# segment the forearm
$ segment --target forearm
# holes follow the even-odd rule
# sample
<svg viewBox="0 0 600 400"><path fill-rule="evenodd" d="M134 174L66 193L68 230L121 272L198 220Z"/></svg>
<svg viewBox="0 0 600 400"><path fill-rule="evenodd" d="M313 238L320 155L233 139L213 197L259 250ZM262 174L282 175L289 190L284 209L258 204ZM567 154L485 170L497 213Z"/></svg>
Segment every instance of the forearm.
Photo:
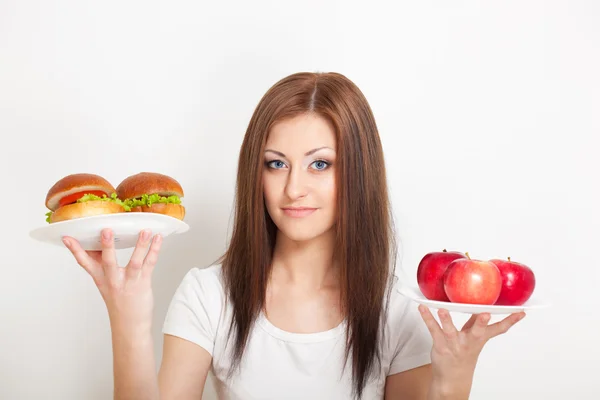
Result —
<svg viewBox="0 0 600 400"><path fill-rule="evenodd" d="M472 385L472 376L459 379L455 379L451 381L444 380L433 378L430 384L428 392L427 400L468 400L469 398Z"/></svg>
<svg viewBox="0 0 600 400"><path fill-rule="evenodd" d="M114 400L159 400L159 393L151 328L137 329L113 323L112 328L114 383Z"/></svg>

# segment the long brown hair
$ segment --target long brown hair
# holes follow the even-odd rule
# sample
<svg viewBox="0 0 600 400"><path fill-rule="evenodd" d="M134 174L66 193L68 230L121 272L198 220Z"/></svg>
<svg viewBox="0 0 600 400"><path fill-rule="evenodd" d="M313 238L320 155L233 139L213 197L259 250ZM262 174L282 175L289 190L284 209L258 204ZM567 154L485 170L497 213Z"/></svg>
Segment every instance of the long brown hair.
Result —
<svg viewBox="0 0 600 400"><path fill-rule="evenodd" d="M269 89L257 106L247 129L239 157L234 224L229 246L221 261L225 287L233 309L230 333L234 332L233 369L238 367L255 320L265 306L265 299L277 229L266 209L263 196L262 177L265 145L270 128L278 121L303 113L312 112L329 119L335 128L337 143L336 171L337 201L335 260L339 263L341 272L341 298L342 312L347 322L347 338L346 357L351 359L354 394L360 398L371 373L377 370L380 361L379 346L383 332L382 328L387 312L386 301L395 262L395 246L391 213L388 197L383 151L375 121L368 102L357 86L343 75L335 73L297 73L282 79Z"/></svg>

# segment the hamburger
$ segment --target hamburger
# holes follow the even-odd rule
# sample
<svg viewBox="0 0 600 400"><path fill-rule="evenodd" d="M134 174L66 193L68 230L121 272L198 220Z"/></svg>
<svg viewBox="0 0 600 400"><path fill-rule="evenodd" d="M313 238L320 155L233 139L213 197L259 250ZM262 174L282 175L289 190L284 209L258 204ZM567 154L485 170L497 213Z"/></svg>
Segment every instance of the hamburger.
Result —
<svg viewBox="0 0 600 400"><path fill-rule="evenodd" d="M117 197L115 188L105 179L98 175L86 173L79 173L65 176L54 184L47 193L45 204L50 211L46 213L46 222L51 223L85 217L105 214L120 213L129 211L128 206Z"/></svg>
<svg viewBox="0 0 600 400"><path fill-rule="evenodd" d="M125 179L117 186L116 191L117 197L123 200L124 204L129 208L131 212L149 212L167 215L178 219L183 220L185 215L185 208L181 203L181 199L184 195L183 189L179 182L167 175L153 172L140 172Z"/></svg>

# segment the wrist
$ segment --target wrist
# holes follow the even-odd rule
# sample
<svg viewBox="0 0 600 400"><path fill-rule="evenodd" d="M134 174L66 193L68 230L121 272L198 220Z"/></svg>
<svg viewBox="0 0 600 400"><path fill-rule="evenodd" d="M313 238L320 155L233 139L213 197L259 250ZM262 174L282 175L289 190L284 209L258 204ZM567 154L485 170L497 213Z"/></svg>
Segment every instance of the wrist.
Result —
<svg viewBox="0 0 600 400"><path fill-rule="evenodd" d="M469 399L473 378L473 374L462 373L464 374L455 374L454 376L450 377L433 376L430 386L428 400L467 400Z"/></svg>
<svg viewBox="0 0 600 400"><path fill-rule="evenodd" d="M461 390L457 389L456 384L449 384L444 382L440 382L432 381L429 392L428 400L468 400L470 391Z"/></svg>
<svg viewBox="0 0 600 400"><path fill-rule="evenodd" d="M132 355L137 354L137 355L149 353L150 355L154 350L154 339L150 329L139 329L135 330L130 328L124 329L120 327L116 327L111 330L111 336L112 346L114 354L127 354Z"/></svg>
<svg viewBox="0 0 600 400"><path fill-rule="evenodd" d="M110 325L113 336L117 336L125 338L130 338L137 341L140 338L148 336L152 336L152 320L144 321L146 320L137 320L115 316L109 316Z"/></svg>

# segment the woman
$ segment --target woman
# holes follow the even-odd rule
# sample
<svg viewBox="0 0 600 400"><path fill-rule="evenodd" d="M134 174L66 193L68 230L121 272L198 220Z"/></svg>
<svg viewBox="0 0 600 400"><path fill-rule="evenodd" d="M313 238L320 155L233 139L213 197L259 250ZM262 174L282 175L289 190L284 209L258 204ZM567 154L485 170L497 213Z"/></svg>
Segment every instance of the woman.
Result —
<svg viewBox="0 0 600 400"><path fill-rule="evenodd" d="M289 76L274 85L259 103L247 129L239 160L235 223L229 248L217 264L205 269L193 268L184 278L173 299L164 322L164 349L160 372L156 375L151 331L153 300L150 278L162 244L160 236L143 231L126 268L118 268L110 229L103 231L102 252L85 252L73 238L64 239L79 264L93 277L108 308L113 340L115 392L116 399L201 399L208 371L212 370L220 399L468 399L478 355L487 339L506 331L524 315L515 314L496 324L488 326L489 314L474 315L460 332L456 330L447 311L439 311L441 327L427 308L416 306L398 293L393 271L395 250L382 147L373 115L361 91L343 75L302 73Z"/></svg>

